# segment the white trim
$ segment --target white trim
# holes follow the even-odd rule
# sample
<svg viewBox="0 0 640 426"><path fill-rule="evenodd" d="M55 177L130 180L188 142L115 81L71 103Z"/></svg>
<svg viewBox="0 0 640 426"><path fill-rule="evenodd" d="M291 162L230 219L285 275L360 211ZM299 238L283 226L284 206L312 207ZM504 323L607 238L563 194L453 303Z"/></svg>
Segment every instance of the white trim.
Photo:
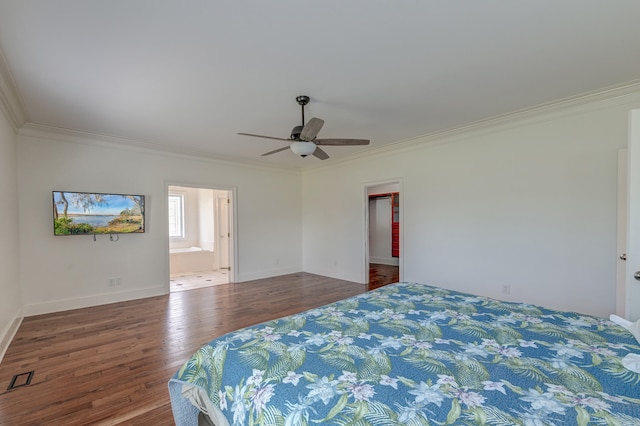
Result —
<svg viewBox="0 0 640 426"><path fill-rule="evenodd" d="M628 103L624 96L640 94L640 79L592 91L477 121L456 127L390 143L375 149L364 151L339 159L334 159L330 162L306 162L305 166L269 165L245 158L229 157L193 150L186 151L181 147L173 147L145 141L131 139L28 122L18 126L20 135L92 145L119 145L123 149L138 151L150 151L178 157L210 161L220 164L226 164L271 170L289 171L296 173L331 168L360 159L385 155L390 151L407 150L427 144L436 144L454 142L456 137L469 134L474 135L478 132L495 132L506 126L521 125L523 120L535 120L547 119L549 114L565 115L570 108L584 106L589 109L601 108L597 103L606 101L615 105ZM0 83L0 101L5 94ZM0 81L3 72L0 68Z"/></svg>
<svg viewBox="0 0 640 426"><path fill-rule="evenodd" d="M223 165L232 165L236 167L248 167L255 169L289 171L298 175L301 169L297 166L275 165L268 165L255 160L225 156L197 150L185 150L184 147L170 146L133 139L83 131L80 131L33 123L25 123L19 130L19 134L23 136L95 146L106 147L112 149L117 148L128 151L139 152L151 152L168 156L210 162Z"/></svg>
<svg viewBox="0 0 640 426"><path fill-rule="evenodd" d="M370 263L380 264L394 266L398 266L399 264L399 258L391 257L392 258L374 257L370 257L369 262Z"/></svg>
<svg viewBox="0 0 640 426"><path fill-rule="evenodd" d="M24 306L24 316L29 316L45 314L102 305L139 299L164 295L166 294L164 287L152 287L148 288L104 294L100 294L91 296L65 299L39 303L29 304Z"/></svg>
<svg viewBox="0 0 640 426"><path fill-rule="evenodd" d="M448 129L414 137L384 145L379 148L366 151L346 157L334 160L329 163L314 163L310 166L303 169L304 173L326 170L364 159L372 159L387 156L391 152L396 153L407 152L427 146L436 146L457 142L483 134L491 134L513 127L548 120L552 117L561 117L578 113L574 108L583 107L583 111L592 111L616 105L637 105L640 94L640 79L628 83L575 96L485 119ZM634 99L626 98L635 95Z"/></svg>
<svg viewBox="0 0 640 426"><path fill-rule="evenodd" d="M5 328L0 336L2 336L0 343L0 362L1 362L10 344L15 336L22 322L23 318L22 311L22 307L14 314L13 319Z"/></svg>
<svg viewBox="0 0 640 426"><path fill-rule="evenodd" d="M11 72L10 67L2 49L0 49L0 111L3 112L14 132L18 134L18 129L24 125L26 118L24 103Z"/></svg>
<svg viewBox="0 0 640 426"><path fill-rule="evenodd" d="M291 274L296 273L300 273L305 272L300 269L291 267L292 268L284 268L272 269L257 271L245 274L240 273L236 274L234 283L242 283L255 280L269 278L274 278L279 276Z"/></svg>

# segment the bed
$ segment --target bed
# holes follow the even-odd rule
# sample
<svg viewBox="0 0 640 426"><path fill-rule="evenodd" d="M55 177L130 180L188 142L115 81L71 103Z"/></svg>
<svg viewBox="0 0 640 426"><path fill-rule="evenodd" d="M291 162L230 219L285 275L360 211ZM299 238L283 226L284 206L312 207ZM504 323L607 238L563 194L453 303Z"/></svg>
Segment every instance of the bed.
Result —
<svg viewBox="0 0 640 426"><path fill-rule="evenodd" d="M179 426L210 422L216 426L239 425L443 425L447 424L528 425L640 425L640 374L626 361L640 353L640 344L625 328L602 318L547 309L529 304L510 303L415 283L398 283L315 309L246 328L222 336L201 347L168 382L175 423Z"/></svg>

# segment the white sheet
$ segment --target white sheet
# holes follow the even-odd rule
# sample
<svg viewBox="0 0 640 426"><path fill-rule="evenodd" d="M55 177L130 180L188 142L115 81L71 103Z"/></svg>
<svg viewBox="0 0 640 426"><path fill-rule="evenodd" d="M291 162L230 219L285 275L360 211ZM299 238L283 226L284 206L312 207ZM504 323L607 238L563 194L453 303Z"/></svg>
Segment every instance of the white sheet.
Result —
<svg viewBox="0 0 640 426"><path fill-rule="evenodd" d="M627 329L636 339L640 344L640 320L636 321L637 322L632 322L626 319L613 314L610 316L610 320L615 323Z"/></svg>
<svg viewBox="0 0 640 426"><path fill-rule="evenodd" d="M208 416L213 421L216 426L230 426L228 422L222 413L209 399L204 390L198 387L184 384L182 388L182 395L201 411Z"/></svg>

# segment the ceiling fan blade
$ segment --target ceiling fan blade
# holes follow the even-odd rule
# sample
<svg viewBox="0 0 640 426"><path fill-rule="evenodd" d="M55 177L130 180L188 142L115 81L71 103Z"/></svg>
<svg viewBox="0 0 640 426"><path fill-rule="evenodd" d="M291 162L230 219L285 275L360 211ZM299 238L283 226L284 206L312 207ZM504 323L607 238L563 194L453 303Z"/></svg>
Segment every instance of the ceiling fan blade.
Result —
<svg viewBox="0 0 640 426"><path fill-rule="evenodd" d="M285 141L289 142L292 140L290 139L289 139L274 137L267 136L254 134L244 133L236 133L239 135L249 136L254 137L270 139L275 140Z"/></svg>
<svg viewBox="0 0 640 426"><path fill-rule="evenodd" d="M324 151L321 148L317 147L315 151L314 150L313 155L321 160L325 160L329 158L329 155Z"/></svg>
<svg viewBox="0 0 640 426"><path fill-rule="evenodd" d="M289 149L289 146L285 146L287 147L280 148L263 154L260 156L265 156L280 152L285 150Z"/></svg>
<svg viewBox="0 0 640 426"><path fill-rule="evenodd" d="M368 145L370 141L365 139L317 139L314 142L318 145L333 146L344 145L342 146L355 145Z"/></svg>
<svg viewBox="0 0 640 426"><path fill-rule="evenodd" d="M311 118L307 123L302 130L300 134L300 140L307 141L313 141L321 129L324 123L324 120L317 118Z"/></svg>

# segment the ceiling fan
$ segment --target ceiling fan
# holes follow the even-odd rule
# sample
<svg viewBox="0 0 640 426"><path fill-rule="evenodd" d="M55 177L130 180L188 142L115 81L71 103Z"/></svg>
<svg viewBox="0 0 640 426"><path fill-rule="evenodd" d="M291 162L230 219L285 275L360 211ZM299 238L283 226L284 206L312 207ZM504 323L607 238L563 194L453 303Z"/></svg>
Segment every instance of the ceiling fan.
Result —
<svg viewBox="0 0 640 426"><path fill-rule="evenodd" d="M316 137L324 124L324 120L317 118L311 118L305 125L304 111L304 107L310 100L309 96L297 96L296 101L301 106L302 112L302 125L296 126L292 129L291 134L289 138L282 138L246 133L238 133L238 135L242 135L270 139L290 142L290 146L281 148L262 154L262 157L283 151L290 148L295 154L303 158L312 155L322 160L330 158L325 151L318 147L319 145L334 146L368 145L370 140L364 139L317 139Z"/></svg>

